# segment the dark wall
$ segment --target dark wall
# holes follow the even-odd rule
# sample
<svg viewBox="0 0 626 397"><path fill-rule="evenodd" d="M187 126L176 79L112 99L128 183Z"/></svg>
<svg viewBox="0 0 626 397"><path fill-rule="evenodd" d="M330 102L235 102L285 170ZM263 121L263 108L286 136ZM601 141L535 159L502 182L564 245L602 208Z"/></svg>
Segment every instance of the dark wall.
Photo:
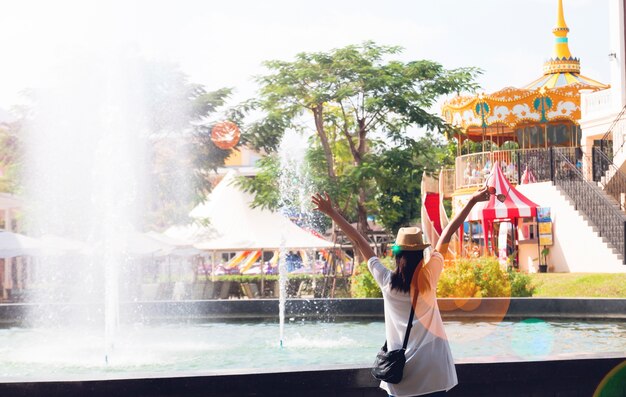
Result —
<svg viewBox="0 0 626 397"><path fill-rule="evenodd" d="M369 375L369 368L340 368L290 372L286 370L266 373L226 374L206 376L106 380L0 384L0 396L22 397L29 396L83 396L98 397L103 396L166 397L245 397L249 396L298 397L338 396L347 397L383 397L387 394L378 387L378 383ZM460 384L448 393L448 397L591 397L602 380L613 368L626 361L626 357L598 358L530 362L508 362L456 364ZM602 397L626 397L626 386L623 381L621 390L614 388L612 393L603 394Z"/></svg>

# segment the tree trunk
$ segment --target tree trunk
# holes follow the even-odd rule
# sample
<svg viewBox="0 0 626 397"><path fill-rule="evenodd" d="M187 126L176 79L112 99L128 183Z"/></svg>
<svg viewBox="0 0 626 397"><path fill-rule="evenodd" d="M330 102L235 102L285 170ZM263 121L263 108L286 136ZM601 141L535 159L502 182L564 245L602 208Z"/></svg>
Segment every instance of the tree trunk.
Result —
<svg viewBox="0 0 626 397"><path fill-rule="evenodd" d="M358 190L357 211L357 230L369 241L369 227L367 219L367 210L365 206L366 198L366 194L364 184L362 181ZM365 121L362 119L358 120L359 130L359 138L357 155L354 156L355 166L360 166L367 149L366 138ZM360 255L355 254L359 260L359 263L370 258L358 258Z"/></svg>
<svg viewBox="0 0 626 397"><path fill-rule="evenodd" d="M369 236L368 238L369 228L367 218L367 211L364 204L365 202L365 191L363 188L359 188L359 196L357 206L357 229L365 238L369 243ZM360 258L361 255L357 255L355 251L355 255L357 258L359 263L370 258Z"/></svg>
<svg viewBox="0 0 626 397"><path fill-rule="evenodd" d="M334 161L333 154L328 141L328 137L324 128L323 119L323 107L320 103L314 108L312 109L314 117L316 128L326 159L328 176L332 182L336 182L336 175L334 167Z"/></svg>

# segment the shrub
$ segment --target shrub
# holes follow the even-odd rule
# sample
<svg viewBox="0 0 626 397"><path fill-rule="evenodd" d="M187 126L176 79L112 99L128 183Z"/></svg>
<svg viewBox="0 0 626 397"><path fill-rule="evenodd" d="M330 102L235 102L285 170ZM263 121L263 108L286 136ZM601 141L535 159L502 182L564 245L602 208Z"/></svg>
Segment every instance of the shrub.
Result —
<svg viewBox="0 0 626 397"><path fill-rule="evenodd" d="M532 283L532 279L529 274L518 272L520 271L509 269L508 273L511 286L511 297L532 297L537 287Z"/></svg>
<svg viewBox="0 0 626 397"><path fill-rule="evenodd" d="M532 296L536 288L532 283L531 277L527 274L513 270L503 271L497 258L493 257L482 257L480 258L463 258L447 262L438 284L438 297L528 297ZM382 297L382 293L368 269L367 264L364 262L356 266L351 282L351 297L356 298L377 298ZM384 258L380 261L387 267L391 269L395 268L394 258Z"/></svg>
<svg viewBox="0 0 626 397"><path fill-rule="evenodd" d="M455 261L451 261L446 264L445 269L440 278L438 286L438 297L507 297L532 296L534 288L528 275L514 271L503 271L497 258L493 257L482 257L478 258L460 258Z"/></svg>
<svg viewBox="0 0 626 397"><path fill-rule="evenodd" d="M234 282L247 283L260 282L262 278L266 281L278 281L280 276L275 274L269 275L251 275L231 274L229 275L223 275L215 276L214 281L229 281ZM320 274L288 274L287 276L289 281L300 281L316 279L323 279L324 276ZM199 275L197 279L199 281L204 281L208 278L203 275ZM209 280L213 280L209 274Z"/></svg>
<svg viewBox="0 0 626 397"><path fill-rule="evenodd" d="M351 282L351 294L353 298L378 298L382 297L382 292L368 269L366 262L363 262L356 266ZM387 257L381 258L381 262L388 268L391 269L395 268L395 262L393 258Z"/></svg>

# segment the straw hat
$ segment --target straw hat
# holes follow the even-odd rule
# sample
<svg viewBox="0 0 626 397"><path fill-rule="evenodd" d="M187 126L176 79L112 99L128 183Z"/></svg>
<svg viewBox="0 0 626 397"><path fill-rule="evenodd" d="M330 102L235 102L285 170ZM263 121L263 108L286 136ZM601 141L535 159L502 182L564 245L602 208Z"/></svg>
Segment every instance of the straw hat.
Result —
<svg viewBox="0 0 626 397"><path fill-rule="evenodd" d="M395 243L401 250L408 251L415 251L422 250L431 245L423 243L423 233L421 229L417 227L404 227L399 229Z"/></svg>

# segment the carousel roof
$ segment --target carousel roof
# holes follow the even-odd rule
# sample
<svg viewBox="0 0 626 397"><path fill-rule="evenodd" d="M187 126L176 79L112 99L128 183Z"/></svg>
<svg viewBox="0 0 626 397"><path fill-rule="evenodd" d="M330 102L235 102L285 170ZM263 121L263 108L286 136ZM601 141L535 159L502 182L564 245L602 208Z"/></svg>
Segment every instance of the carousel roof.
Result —
<svg viewBox="0 0 626 397"><path fill-rule="evenodd" d="M569 31L565 21L563 10L562 0L558 0L557 24L552 31L555 37L555 42L553 52L553 57L545 62L543 67L544 75L525 86L526 89L550 89L564 87L571 85L583 86L583 88L600 89L605 89L609 86L584 76L580 75L580 60L572 56L568 44L568 39L567 35Z"/></svg>
<svg viewBox="0 0 626 397"><path fill-rule="evenodd" d="M576 73L566 72L562 73L554 73L543 76L528 84L525 88L530 90L537 89L548 89L559 88L577 84L577 89L605 89L609 86L597 81Z"/></svg>
<svg viewBox="0 0 626 397"><path fill-rule="evenodd" d="M572 56L569 50L567 34L569 30L564 20L562 0L558 0L557 24L553 31L555 42L553 57L544 63L544 75L521 88L508 87L494 93L455 97L445 103L442 109L442 115L449 123L461 127L468 135L483 134L489 127L498 126L503 129L496 128L495 135L511 134L517 126L561 120L567 120L576 124L580 118L580 90L587 89L596 90L605 89L609 86L584 76L580 75L580 60Z"/></svg>

